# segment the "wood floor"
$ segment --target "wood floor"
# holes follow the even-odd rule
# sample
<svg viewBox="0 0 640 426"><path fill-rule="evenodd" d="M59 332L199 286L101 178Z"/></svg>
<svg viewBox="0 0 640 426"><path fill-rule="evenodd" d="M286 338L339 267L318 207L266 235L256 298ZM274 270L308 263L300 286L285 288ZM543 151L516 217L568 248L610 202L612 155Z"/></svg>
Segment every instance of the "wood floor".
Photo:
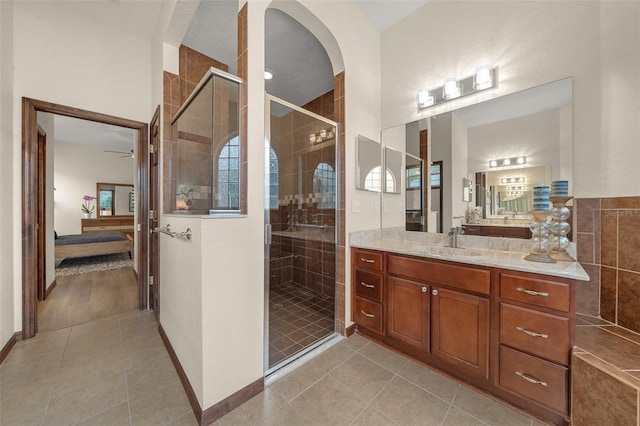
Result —
<svg viewBox="0 0 640 426"><path fill-rule="evenodd" d="M133 268L121 268L107 271L100 271L68 276L60 276L56 278L57 284L45 301L38 302L38 332L61 329L107 317L117 314L138 309L138 292L136 278Z"/></svg>

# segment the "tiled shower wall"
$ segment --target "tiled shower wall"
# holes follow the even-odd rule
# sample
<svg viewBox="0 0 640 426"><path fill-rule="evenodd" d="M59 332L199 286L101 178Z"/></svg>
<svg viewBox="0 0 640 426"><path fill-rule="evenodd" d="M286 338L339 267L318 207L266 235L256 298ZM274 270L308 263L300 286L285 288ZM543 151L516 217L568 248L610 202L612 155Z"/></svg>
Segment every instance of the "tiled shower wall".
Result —
<svg viewBox="0 0 640 426"><path fill-rule="evenodd" d="M575 200L576 227L578 259L591 278L588 283L580 282L577 289L577 312L595 316L600 314L602 318L636 332L640 332L640 255L640 197L617 197L615 198L584 198Z"/></svg>

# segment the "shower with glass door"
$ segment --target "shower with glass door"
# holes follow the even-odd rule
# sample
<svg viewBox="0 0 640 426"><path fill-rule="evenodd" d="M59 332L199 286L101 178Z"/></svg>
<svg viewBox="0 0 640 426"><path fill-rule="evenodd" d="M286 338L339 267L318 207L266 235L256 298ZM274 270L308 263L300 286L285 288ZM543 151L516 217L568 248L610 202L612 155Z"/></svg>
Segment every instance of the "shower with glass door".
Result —
<svg viewBox="0 0 640 426"><path fill-rule="evenodd" d="M337 123L267 94L266 105L268 113L265 150L265 220L267 231L265 250L265 367L267 374L320 344L335 334L335 284L338 171L336 157L338 144Z"/></svg>

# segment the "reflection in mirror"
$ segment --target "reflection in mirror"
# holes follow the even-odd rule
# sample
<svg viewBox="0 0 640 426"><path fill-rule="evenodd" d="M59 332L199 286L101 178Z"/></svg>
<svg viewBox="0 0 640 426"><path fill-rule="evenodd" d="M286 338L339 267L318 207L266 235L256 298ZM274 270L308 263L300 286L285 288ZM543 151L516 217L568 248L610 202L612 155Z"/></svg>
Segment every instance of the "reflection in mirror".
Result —
<svg viewBox="0 0 640 426"><path fill-rule="evenodd" d="M394 193L398 194L401 193L402 175L402 154L401 152L385 146L384 151L384 161L386 173L385 172L384 192L389 193Z"/></svg>
<svg viewBox="0 0 640 426"><path fill-rule="evenodd" d="M406 191L405 195L406 217L406 230L418 231L422 231L424 222L423 211L424 200L423 181L423 162L420 158L410 154L405 154L406 168Z"/></svg>
<svg viewBox="0 0 640 426"><path fill-rule="evenodd" d="M134 187L132 184L110 183L97 182L97 196L98 216L118 216L133 215L134 211Z"/></svg>
<svg viewBox="0 0 640 426"><path fill-rule="evenodd" d="M381 175L382 170L381 149L381 144L377 142L360 135L357 136L357 162L356 169L357 173L356 180L356 185L357 189L377 192L381 191L382 184Z"/></svg>
<svg viewBox="0 0 640 426"><path fill-rule="evenodd" d="M434 185L433 174L425 185L428 195L424 198L431 204L425 208L425 225L422 229L431 232L441 232L468 221L472 217L482 224L493 225L491 218L500 218L511 226L528 226L529 201L525 196L532 186L541 183L550 184L552 180L561 179L571 180L573 175L572 162L572 79L568 78L541 86L504 96L400 126L406 133L406 152L416 155L416 147L419 143L419 156L426 164L437 167L438 185ZM492 178L501 174L524 175L530 170L544 170L540 176L528 178L520 188L495 183ZM519 157L526 157L526 164L490 168L491 160ZM471 180L471 190L465 196L465 186L460 184L464 179ZM394 133L396 127L382 131L383 143L387 134ZM381 226L394 221L383 216ZM405 214L411 210L407 204Z"/></svg>

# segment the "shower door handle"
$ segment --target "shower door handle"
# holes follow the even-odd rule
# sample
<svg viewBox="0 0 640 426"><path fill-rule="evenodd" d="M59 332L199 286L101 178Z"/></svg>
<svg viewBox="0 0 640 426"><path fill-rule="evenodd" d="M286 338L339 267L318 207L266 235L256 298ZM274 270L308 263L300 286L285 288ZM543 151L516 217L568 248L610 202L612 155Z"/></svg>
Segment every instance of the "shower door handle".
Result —
<svg viewBox="0 0 640 426"><path fill-rule="evenodd" d="M272 235L271 228L272 230L271 224L266 224L265 227L265 243L266 245L270 245L272 242Z"/></svg>

